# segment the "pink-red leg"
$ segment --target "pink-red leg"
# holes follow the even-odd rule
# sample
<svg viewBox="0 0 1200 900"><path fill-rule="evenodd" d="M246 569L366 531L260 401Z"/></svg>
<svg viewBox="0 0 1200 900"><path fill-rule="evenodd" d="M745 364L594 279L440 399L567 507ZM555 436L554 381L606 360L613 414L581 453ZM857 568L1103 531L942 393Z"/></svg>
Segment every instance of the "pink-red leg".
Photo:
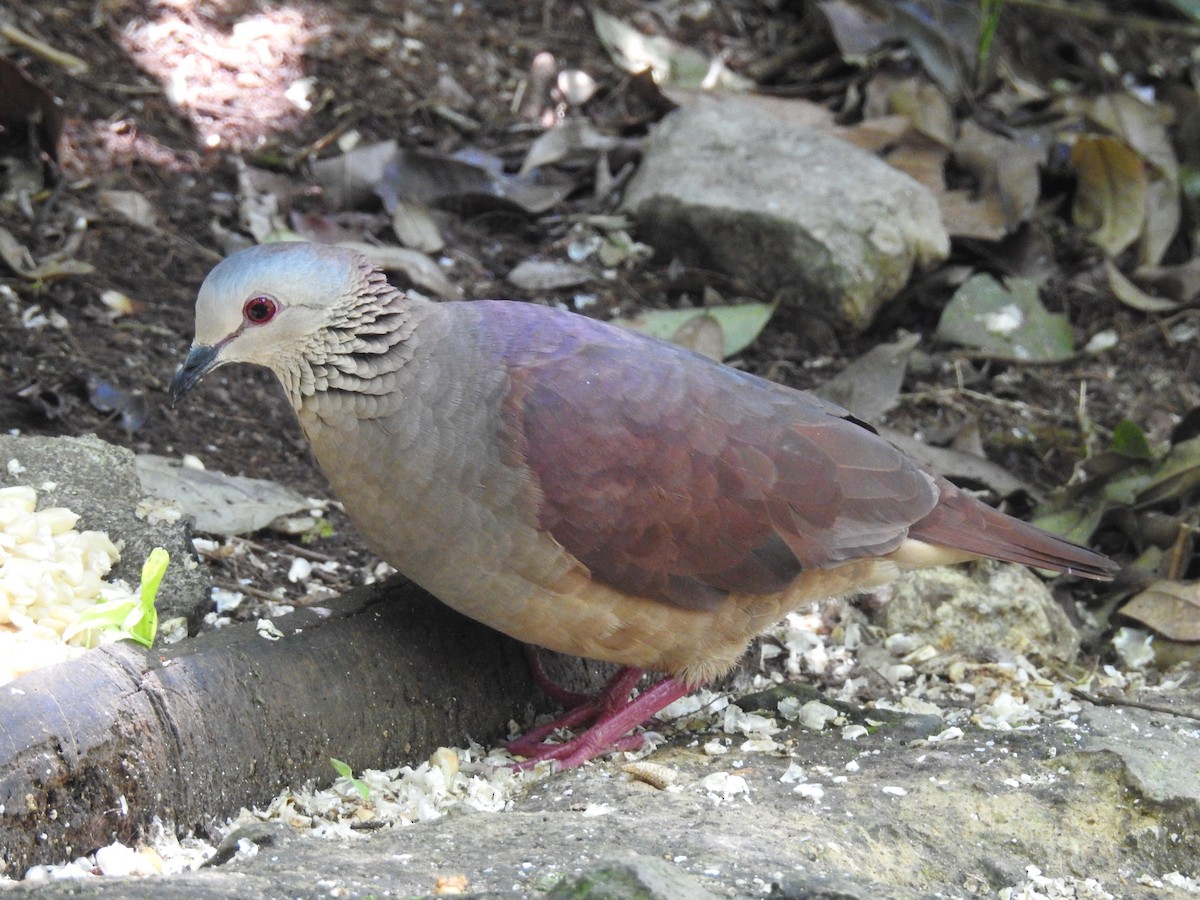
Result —
<svg viewBox="0 0 1200 900"><path fill-rule="evenodd" d="M644 742L641 736L628 733L671 703L693 690L673 677L666 677L654 684L636 698L630 699L629 695L644 673L640 669L624 668L618 672L596 699L572 710L558 720L535 730L508 745L510 750L527 758L516 767L527 770L543 760L554 760L559 769L571 769L609 751L636 749ZM559 744L542 743L543 739L560 727L574 727L590 720L592 725L581 734Z"/></svg>
<svg viewBox="0 0 1200 900"><path fill-rule="evenodd" d="M531 644L524 644L523 648L530 672L536 686L552 700L569 710L585 704L591 700L588 695L567 690L553 681L545 670L537 647Z"/></svg>
<svg viewBox="0 0 1200 900"><path fill-rule="evenodd" d="M543 746L543 741L556 731L575 728L596 720L607 712L627 702L631 692L644 675L644 670L623 666L609 681L599 694L592 698L584 697L582 703L571 708L563 715L543 725L530 730L506 745L512 753L534 758ZM552 747L561 745L544 745Z"/></svg>

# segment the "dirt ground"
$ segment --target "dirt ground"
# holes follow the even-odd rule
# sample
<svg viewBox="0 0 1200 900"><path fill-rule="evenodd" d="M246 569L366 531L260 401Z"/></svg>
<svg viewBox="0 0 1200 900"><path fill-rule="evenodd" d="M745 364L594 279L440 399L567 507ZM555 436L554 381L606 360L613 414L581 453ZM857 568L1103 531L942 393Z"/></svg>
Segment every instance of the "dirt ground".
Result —
<svg viewBox="0 0 1200 900"><path fill-rule="evenodd" d="M447 152L475 146L515 166L540 130L516 101L539 51L592 75L599 83L603 124L636 137L650 120L597 40L584 5L564 2L237 2L68 0L58 4L0 4L0 16L54 48L85 59L89 72L76 75L34 53L12 46L5 52L61 101L63 131L56 175L31 204L0 207L0 222L39 259L79 239L71 257L94 265L92 274L30 282L0 266L0 426L30 434L96 434L138 452L198 455L208 467L287 483L315 497L328 494L272 375L243 367L223 369L180 407L172 410L164 390L190 342L194 292L237 228L235 156L307 185L309 161L335 152L337 138L355 130L365 143L394 137L401 145ZM1101 438L1128 416L1158 442L1200 401L1194 309L1159 319L1119 305L1092 276L1099 256L1075 234L1056 234L1050 308L1067 312L1081 335L1114 329L1115 348L1058 365L1018 367L978 360L930 337L949 289L932 273L892 305L869 332L847 340L799 310L783 311L739 364L799 387L811 387L872 346L904 329L921 334L925 363L913 368L889 425L945 441L976 417L988 456L1045 489L1065 483L1084 448L1084 418ZM852 121L859 70L842 63L813 3L604 3L606 10L711 53L723 50L731 65L768 73L762 80L771 91L824 102ZM1119 22L1047 21L1015 3L998 40L1012 42L1031 71L1075 77L1082 92L1115 88L1125 76L1187 81L1193 44L1172 34L1124 28ZM542 219L490 208L442 219L450 277L469 297L516 296L546 302L571 302L572 289L522 295L502 279L517 261L562 245L564 212L610 212L584 193ZM655 258L589 288L598 297L589 314L694 303L711 280L732 297L746 294L710 275ZM136 225L103 205L101 191L136 191L153 205L155 223ZM308 545L316 553L367 561L347 522L335 516L335 532ZM956 243L953 263L977 264L1004 248ZM961 382L1001 402L949 400L932 392ZM307 112L283 96L300 78L312 78ZM132 313L118 315L102 299L113 290L133 299ZM1012 419L1012 399L1026 405L1019 427ZM29 328L35 304L50 323ZM322 200L314 189L305 202L319 212Z"/></svg>

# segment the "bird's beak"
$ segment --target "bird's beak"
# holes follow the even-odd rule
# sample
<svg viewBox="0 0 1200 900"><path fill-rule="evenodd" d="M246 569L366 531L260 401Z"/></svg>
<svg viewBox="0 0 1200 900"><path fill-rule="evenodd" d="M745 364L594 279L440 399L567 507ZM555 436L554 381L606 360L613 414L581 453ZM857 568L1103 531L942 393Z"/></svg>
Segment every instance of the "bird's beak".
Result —
<svg viewBox="0 0 1200 900"><path fill-rule="evenodd" d="M218 354L219 346L193 345L184 361L172 379L169 390L173 406L211 370L219 363Z"/></svg>

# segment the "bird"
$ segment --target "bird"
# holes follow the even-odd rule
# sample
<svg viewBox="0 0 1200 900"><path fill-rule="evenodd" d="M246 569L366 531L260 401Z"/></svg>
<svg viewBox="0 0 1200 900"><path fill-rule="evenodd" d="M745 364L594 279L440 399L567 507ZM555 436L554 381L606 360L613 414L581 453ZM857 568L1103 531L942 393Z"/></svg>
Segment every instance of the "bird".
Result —
<svg viewBox="0 0 1200 900"><path fill-rule="evenodd" d="M434 301L396 287L358 252L333 245L281 241L235 252L212 268L197 293L194 340L168 389L175 403L218 366L246 362L273 370L332 489L370 550L450 607L526 644L621 666L593 699L557 693L574 706L559 719L508 744L528 767L546 759L562 770L642 741L635 729L672 702L731 670L755 636L814 599L846 596L888 582L904 570L989 557L1106 581L1118 568L1105 556L994 509L906 455L846 410L816 396L719 363L681 347L566 310L515 300ZM578 730L569 740L549 740L559 726ZM647 672L661 677L634 696Z"/></svg>

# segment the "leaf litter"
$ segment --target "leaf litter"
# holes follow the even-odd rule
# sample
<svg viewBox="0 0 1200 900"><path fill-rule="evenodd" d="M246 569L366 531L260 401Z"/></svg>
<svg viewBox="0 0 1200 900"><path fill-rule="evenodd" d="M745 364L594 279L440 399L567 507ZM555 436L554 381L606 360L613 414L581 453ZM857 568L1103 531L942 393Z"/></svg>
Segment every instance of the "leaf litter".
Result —
<svg viewBox="0 0 1200 900"><path fill-rule="evenodd" d="M1083 538L1106 534L1110 546L1126 552L1139 551L1147 572L1172 573L1156 602L1159 611L1147 614L1164 627L1187 624L1195 564L1187 534L1194 523L1196 480L1194 450L1187 435L1163 439L1199 401L1183 377L1110 385L1111 372L1135 360L1140 373L1150 347L1173 349L1171 342L1195 336L1186 317L1161 322L1156 316L1189 310L1153 302L1191 304L1198 294L1193 234L1181 227L1181 195L1194 159L1186 159L1186 147L1173 138L1162 117L1162 108L1180 102L1163 97L1146 102L1147 90L1111 92L1123 82L1094 74L1137 65L1134 53L1145 47L1144 35L1102 57L1091 46L1086 29L1077 32L1077 47L1090 64L1087 72L1054 70L1037 48L1006 40L1006 23L1034 13L1007 13L994 43L990 68L997 74L981 95L981 73L974 70L975 21L951 22L937 15L877 17L834 28L846 59L831 63L834 54L785 58L782 62L759 56L753 40L763 40L770 30L755 31L753 17L748 18L751 30L740 34L719 35L720 49L682 55L677 48L701 42L689 39L687 16L670 17L670 3L658 28L679 35L669 43L646 41L654 29L642 18L620 30L617 53L638 65L637 47L651 45L651 68L666 72L672 99L637 73L616 78L594 54L572 71L585 73L598 86L586 99L552 100L543 135L558 128L557 101L589 118L573 138L568 130L546 142L553 151L531 168L554 170L548 188L535 186L532 197L544 190L539 202L523 205L503 195L535 141L521 137L516 150L498 147L521 132L513 131L490 146L483 142L468 174L445 162L448 153L430 152L437 190L424 197L410 198L397 176L383 174L396 149L377 172L368 176L366 192L338 199L333 180L309 180L289 170L244 191L244 214L213 218L212 228L230 246L295 229L302 220L319 229L346 230L339 239L389 244L409 224L397 223L396 210L435 210L439 203L450 207L431 220L445 246L431 250L433 229L427 221L411 234L412 246L407 247L435 265L450 284L468 283L473 296L515 268L514 259L461 251L475 237L473 216L516 214L522 229L535 229L543 236L525 245L515 259L556 259L569 241L567 218L558 214L562 204L595 202L620 185L620 172L636 163L615 158L637 152L631 139L685 94L670 84L674 72L686 72L688 79L718 83L737 68L769 73L772 88L804 84L811 93L854 118L859 98L892 60L909 65L910 82L888 87L881 79L871 95L882 99L878 109L851 126L861 141L872 131L883 155L928 183L943 198L943 213L961 216L950 231L969 240L956 245L956 265L966 268L967 275L1013 275L1004 268L1017 263L1006 255L1016 244L1001 244L1008 239L1027 242L1030 233L1053 235L1055 257L1048 267L1043 263L1033 291L1016 282L993 282L1005 295L1000 306L971 316L984 322L983 332L1020 337L997 349L1015 368L991 367L987 362L976 372L958 351L932 351L921 366L911 366L902 376L910 391L893 395L892 379L879 391L877 402L893 403L890 416L904 427L921 420L913 415L914 405L951 417L957 411L951 396L982 385L971 376L987 379L1001 392L1032 386L1036 394L995 405L996 415L988 416L988 403L982 402L985 426L983 443L995 454L997 435L1026 432L1028 424L1078 427L1084 434L1065 447L1062 441L1044 443L1045 458L1058 457L1054 468L1065 476L1075 466L1066 504L1084 510L1073 533ZM9 290L21 293L21 304L9 304L18 311L30 309L44 279L50 284L52 299L55 293L79 291L79 279L97 257L87 247L110 239L89 225L36 234L23 221L5 234L10 270L18 276ZM646 297L661 306L681 306L683 325L692 324L683 337L726 352L725 326L719 325L715 342L711 311L694 305L705 300L696 284L697 273L659 267L644 255L621 258L622 279L631 280L641 291L635 317ZM985 681L989 699L980 721L1011 724L1021 720L1021 704L1031 702L1059 710L1070 721L1070 702L1020 659L994 669L969 664L946 672L970 671ZM832 640L800 638L801 628L790 626L777 659L788 659L787 677L796 672L850 673L850 653L863 645L848 624ZM781 337L772 326L751 329L757 340L742 351L751 365L779 364L783 373L804 373L792 340L805 341L804 333ZM1042 394L1021 374L1019 356L1030 349L1063 360L1063 374ZM292 150L300 154L320 145L352 150L357 128L336 120L332 106L315 106L325 112L325 133L308 132L313 144ZM205 132L233 147L253 147L255 139L238 137L236 116L214 129L211 115L192 96L184 107L209 117ZM952 292L943 289L950 281L913 303L926 336ZM915 684L907 671L920 672L926 661L919 645L884 665L897 684ZM52 303L48 311L63 320L64 328L38 330L32 337L43 347L75 327L79 314L69 303ZM1104 329L1116 335L1103 364L1079 359L1073 348ZM1095 676L1098 686L1134 691L1153 675L1128 674L1102 665ZM187 154L174 156L151 143L118 133L107 147L137 147L147 158L186 164ZM160 248L179 246L160 234L137 200L126 204L149 236L130 239ZM486 121L487 90L470 91L456 122ZM1081 395L1077 411L1071 407L1073 391L1056 401L1052 391L1071 380L1088 381L1096 398L1089 408ZM605 288L605 278L596 278L597 312L628 307L630 297ZM71 388L49 380L25 395L65 397L58 421L70 413ZM1044 346L1020 331L1021 322L1032 319L1054 335ZM214 543L214 554L225 550L262 557L252 541ZM1105 405L1098 410L1111 429L1111 448L1102 450L1109 432L1088 420L1102 398ZM100 275L104 288L124 287L134 297L153 293ZM821 3L822 13L831 16L854 14L850 4ZM409 64L422 52L406 39L394 44ZM967 372L968 387L930 388L951 371L950 384ZM974 95L979 119L963 118L962 96ZM1134 414L1142 440L1112 423ZM389 212L375 187L386 183L397 201ZM153 419L148 426L146 441L169 443ZM1053 887L1039 873L1028 872L1028 889ZM922 697L892 701L910 710L928 702ZM541 292L571 291L573 286L546 287L535 283L526 289ZM33 208L35 192L17 192L17 203ZM323 204L312 202L311 183L326 191ZM425 263L413 263L406 277L415 282ZM784 18L771 23L775 34L788 34ZM144 193L170 212L170 198ZM426 254L447 252L448 268ZM1066 312L1073 324L1068 332L1056 317ZM155 310L134 311L122 317L137 319ZM393 135L367 134L368 139L396 140ZM98 408L96 418L77 421L106 424ZM129 32L131 42L148 36L136 30ZM344 215L366 215L356 226ZM598 189L602 178L610 178L613 188ZM1072 104L1057 102L1062 96L1082 101ZM945 696L934 683L934 702ZM1080 277L1101 272L1100 282ZM830 785L807 781L814 791ZM213 65L209 74L219 76L222 65ZM821 634L820 623L803 622ZM486 155L500 148L505 158ZM930 4L935 13L943 11L943 4ZM457 144L442 139L439 149ZM255 43L245 31L238 39ZM845 347L838 347L838 358L845 358ZM110 206L123 219L128 213ZM184 336L172 335L173 346Z"/></svg>

